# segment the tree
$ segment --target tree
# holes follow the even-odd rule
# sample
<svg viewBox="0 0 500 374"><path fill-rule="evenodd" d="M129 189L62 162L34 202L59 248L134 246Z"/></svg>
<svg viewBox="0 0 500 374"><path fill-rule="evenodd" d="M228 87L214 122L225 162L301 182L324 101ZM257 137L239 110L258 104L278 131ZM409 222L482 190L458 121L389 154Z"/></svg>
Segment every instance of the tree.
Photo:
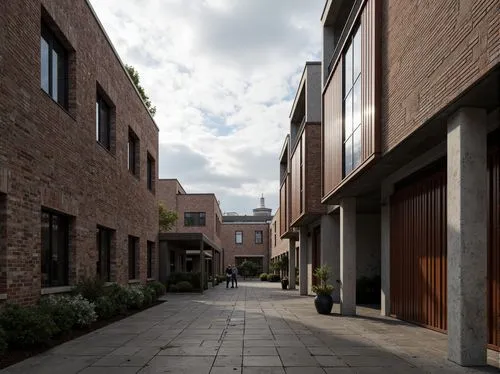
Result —
<svg viewBox="0 0 500 374"><path fill-rule="evenodd" d="M164 205L161 203L159 205L159 224L160 232L166 232L170 231L173 227L178 218L178 216L176 212L167 210Z"/></svg>
<svg viewBox="0 0 500 374"><path fill-rule="evenodd" d="M130 77L134 83L141 96L145 103L148 109L152 116L154 116L156 112L156 106L153 106L148 96L145 92L144 88L140 85L140 79L138 71L132 66L130 65L125 65L125 66Z"/></svg>

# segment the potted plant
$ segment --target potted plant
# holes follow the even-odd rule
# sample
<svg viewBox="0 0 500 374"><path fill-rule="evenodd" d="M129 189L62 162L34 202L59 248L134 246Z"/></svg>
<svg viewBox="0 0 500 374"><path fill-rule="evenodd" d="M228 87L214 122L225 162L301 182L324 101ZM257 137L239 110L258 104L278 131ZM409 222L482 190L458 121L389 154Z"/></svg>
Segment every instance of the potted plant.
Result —
<svg viewBox="0 0 500 374"><path fill-rule="evenodd" d="M287 289L289 282L288 278L286 276L281 279L281 281L282 289L285 290Z"/></svg>
<svg viewBox="0 0 500 374"><path fill-rule="evenodd" d="M330 269L328 265L323 265L315 269L314 274L320 285L313 285L312 289L316 294L314 301L316 309L319 314L330 314L333 306L333 299L331 295L334 289L332 285L328 284L327 282L330 277L331 273Z"/></svg>

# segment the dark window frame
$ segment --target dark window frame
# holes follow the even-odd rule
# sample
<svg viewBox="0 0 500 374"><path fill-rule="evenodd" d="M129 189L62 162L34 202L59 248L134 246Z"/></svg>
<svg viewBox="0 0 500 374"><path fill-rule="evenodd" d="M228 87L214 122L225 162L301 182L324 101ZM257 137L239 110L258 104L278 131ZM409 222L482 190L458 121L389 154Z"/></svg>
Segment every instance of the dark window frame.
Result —
<svg viewBox="0 0 500 374"><path fill-rule="evenodd" d="M112 112L113 108L114 108L98 89L96 96L96 141L106 149L109 151L111 150Z"/></svg>
<svg viewBox="0 0 500 374"><path fill-rule="evenodd" d="M134 280L138 279L140 275L138 270L139 258L138 253L139 255L139 238L134 236L128 235L128 274L129 280Z"/></svg>
<svg viewBox="0 0 500 374"><path fill-rule="evenodd" d="M140 177L140 170L139 166L140 162L140 148L139 139L135 132L129 127L128 135L127 148L127 168L131 174L138 178Z"/></svg>
<svg viewBox="0 0 500 374"><path fill-rule="evenodd" d="M41 260L40 264L42 277L41 282L41 287L45 288L67 286L69 285L69 272L70 244L70 217L66 215L47 209L42 209L41 214ZM54 245L56 245L58 241L54 244L54 219L56 217L60 220L59 225L62 225L62 243L59 243L64 251L63 265L62 280L54 281L54 266L53 262L55 256L56 260L60 254L59 251L62 248L57 248L54 255ZM45 214L48 218L48 248L44 248L45 243L44 236L44 218ZM43 274L47 274L47 278L44 283Z"/></svg>
<svg viewBox="0 0 500 374"><path fill-rule="evenodd" d="M147 277L148 279L153 277L153 264L155 243L151 241L147 241Z"/></svg>
<svg viewBox="0 0 500 374"><path fill-rule="evenodd" d="M62 42L57 38L52 30L42 21L41 23L40 42L40 88L53 100L67 110L69 109L69 52L64 46ZM47 68L48 84L47 90L44 88L43 80L42 39L47 44L48 52ZM56 85L56 91L54 88L54 53L58 55L57 60L62 59L62 64L58 64L56 71L58 77L58 81Z"/></svg>
<svg viewBox="0 0 500 374"><path fill-rule="evenodd" d="M147 186L148 190L154 193L155 189L155 161L151 154L148 151L147 156Z"/></svg>
<svg viewBox="0 0 500 374"><path fill-rule="evenodd" d="M358 24L353 27L352 32L347 39L343 56L344 61L343 66L343 139L342 147L343 155L343 176L345 177L355 170L361 164L362 144L361 136L362 126L362 110L361 95L358 95L358 107L359 111L358 120L355 124L355 114L354 96L358 88L361 94L362 74L361 63L362 57L361 36L361 26ZM359 47L358 55L359 59L358 63L360 67L357 73L355 66L356 47ZM359 141L359 147L358 152L355 152L355 143L357 138ZM346 59L351 58L350 70L347 72L348 66ZM346 129L347 119L350 119L350 131ZM346 82L348 77L350 83ZM360 42L356 46L356 41ZM350 107L346 104L350 102Z"/></svg>
<svg viewBox="0 0 500 374"><path fill-rule="evenodd" d="M206 226L206 212L184 212L184 226L187 227L202 227Z"/></svg>
<svg viewBox="0 0 500 374"><path fill-rule="evenodd" d="M96 235L98 255L96 267L97 267L96 272L98 278L104 281L109 282L111 281L111 249L113 238L113 230L101 226L97 226ZM107 251L105 252L104 267L103 264L103 243L107 245Z"/></svg>
<svg viewBox="0 0 500 374"><path fill-rule="evenodd" d="M263 239L263 231L261 230L255 230L255 244L263 244L264 240ZM258 235L260 232L260 241L258 241Z"/></svg>
<svg viewBox="0 0 500 374"><path fill-rule="evenodd" d="M243 231L238 230L236 231L235 232L235 244L243 244ZM238 234L240 234L241 238L239 242L238 240Z"/></svg>

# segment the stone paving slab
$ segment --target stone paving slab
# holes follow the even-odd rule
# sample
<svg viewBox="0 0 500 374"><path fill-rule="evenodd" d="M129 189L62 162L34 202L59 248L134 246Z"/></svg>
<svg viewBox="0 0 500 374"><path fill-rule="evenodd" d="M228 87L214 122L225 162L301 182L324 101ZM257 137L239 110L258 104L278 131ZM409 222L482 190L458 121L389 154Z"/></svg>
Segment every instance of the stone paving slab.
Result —
<svg viewBox="0 0 500 374"><path fill-rule="evenodd" d="M358 307L356 317L340 317L336 305L332 316L317 315L312 298L299 296L297 291L281 290L280 284L256 281L241 281L239 289L228 289L220 286L209 290L204 294L176 294L167 296L168 302L129 317L5 369L0 373L25 374L152 374L156 373L223 374L369 374L413 373L418 374L485 373L498 372L499 356L497 352L489 351L489 363L497 367L475 368L462 368L446 360L447 339L445 335L389 318L380 317L377 310Z"/></svg>

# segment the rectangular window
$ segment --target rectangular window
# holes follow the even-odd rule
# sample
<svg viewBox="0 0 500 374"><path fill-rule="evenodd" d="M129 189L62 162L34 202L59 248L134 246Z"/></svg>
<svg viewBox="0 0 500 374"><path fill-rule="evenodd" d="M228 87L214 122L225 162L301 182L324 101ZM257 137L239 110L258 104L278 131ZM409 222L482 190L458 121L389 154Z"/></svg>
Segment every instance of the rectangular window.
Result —
<svg viewBox="0 0 500 374"><path fill-rule="evenodd" d="M361 37L360 28L350 37L350 43L344 55L344 146L344 176L346 176L360 165L361 161L361 60Z"/></svg>
<svg viewBox="0 0 500 374"><path fill-rule="evenodd" d="M255 231L255 244L262 244L263 242L263 231Z"/></svg>
<svg viewBox="0 0 500 374"><path fill-rule="evenodd" d="M151 155L148 152L147 159L147 187L150 191L154 191L154 184L155 166L155 162Z"/></svg>
<svg viewBox="0 0 500 374"><path fill-rule="evenodd" d="M148 241L147 244L147 278L152 278L153 276L153 266L154 246L154 242Z"/></svg>
<svg viewBox="0 0 500 374"><path fill-rule="evenodd" d="M41 219L42 258L41 261L42 287L55 287L68 285L69 233L69 220L67 216L62 215L52 212L42 210Z"/></svg>
<svg viewBox="0 0 500 374"><path fill-rule="evenodd" d="M103 96L97 93L96 100L96 139L102 146L108 150L112 149L111 148L111 112L112 108L103 97Z"/></svg>
<svg viewBox="0 0 500 374"><path fill-rule="evenodd" d="M127 149L128 157L128 169L134 176L139 176L139 140L135 133L129 128L128 144L127 142L128 151Z"/></svg>
<svg viewBox="0 0 500 374"><path fill-rule="evenodd" d="M206 213L204 212L185 212L184 215L184 226L205 226L206 224Z"/></svg>
<svg viewBox="0 0 500 374"><path fill-rule="evenodd" d="M170 255L170 271L171 273L176 271L176 260L175 251L171 250L169 251Z"/></svg>
<svg viewBox="0 0 500 374"><path fill-rule="evenodd" d="M139 260L138 262L139 244L139 240L137 237L129 236L128 239L128 261L129 279L132 280L138 278L139 274L138 269Z"/></svg>
<svg viewBox="0 0 500 374"><path fill-rule="evenodd" d="M243 232L241 231L236 231L235 234L235 243L238 244L242 244L243 242Z"/></svg>
<svg viewBox="0 0 500 374"><path fill-rule="evenodd" d="M111 250L112 230L106 229L101 227L97 227L97 243L98 253L97 270L97 274L98 278L106 282L110 282L111 268Z"/></svg>
<svg viewBox="0 0 500 374"><path fill-rule="evenodd" d="M68 108L68 53L50 30L46 26L42 24L41 30L40 49L40 58L41 88L57 102L66 109Z"/></svg>

